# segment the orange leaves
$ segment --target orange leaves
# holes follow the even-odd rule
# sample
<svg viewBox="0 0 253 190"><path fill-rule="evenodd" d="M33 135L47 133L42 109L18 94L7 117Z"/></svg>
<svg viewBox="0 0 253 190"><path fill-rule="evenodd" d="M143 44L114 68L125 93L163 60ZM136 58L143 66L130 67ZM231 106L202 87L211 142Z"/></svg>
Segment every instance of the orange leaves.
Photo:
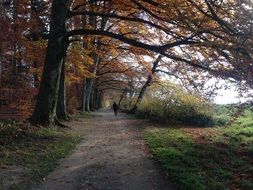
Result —
<svg viewBox="0 0 253 190"><path fill-rule="evenodd" d="M35 59L41 63L42 64L44 60L44 57L46 49L47 42L44 40L40 40L36 41L23 41L23 43L22 43L26 49L26 53L25 56L24 56L27 62L32 63Z"/></svg>
<svg viewBox="0 0 253 190"><path fill-rule="evenodd" d="M87 49L82 48L81 45L73 44L75 45L71 46L68 52L67 60L68 64L72 64L78 66L76 65L81 65L80 67L81 69L81 66L88 66L94 64L94 63L93 59L89 56L90 52L91 51L87 51Z"/></svg>
<svg viewBox="0 0 253 190"><path fill-rule="evenodd" d="M84 77L88 77L92 76L92 74L89 70L89 67L93 65L94 64L94 60L93 59L90 55L91 55L91 52L81 46L81 44L73 43L70 47L68 53L66 61L67 71L67 82L72 83L81 82L81 79L82 81Z"/></svg>
<svg viewBox="0 0 253 190"><path fill-rule="evenodd" d="M37 91L36 89L32 89L28 86L24 86L24 85L18 88L14 89L10 88L1 88L0 91L1 96L1 100L6 100L6 105L3 106L2 105L0 110L2 110L15 109L17 113L15 113L23 116L21 117L27 117L30 115L34 105L35 101L34 97L37 95ZM29 98L29 102L28 100Z"/></svg>
<svg viewBox="0 0 253 190"><path fill-rule="evenodd" d="M167 64L173 72L187 74L187 70L191 70L186 65L194 66L201 64L206 67L220 69L237 68L240 73L242 67L252 70L244 65L251 65L250 61L244 61L245 56L252 57L252 11L239 4L239 0L231 1L213 1L212 7L207 3L211 1L195 0L156 0L152 1L132 0L92 1L74 0L69 8L76 13L66 19L66 34L79 34L69 38L70 44L67 50L66 64L67 68L67 81L78 83L85 77L97 78L98 86L108 87L112 85L120 87L129 81L142 80L151 72L151 60L159 54L167 54L170 58ZM44 58L46 43L42 38L46 37L50 18L48 14L49 8L43 5L41 10L35 10L30 3L35 1L15 0L10 2L12 6L3 8L0 22L1 26L0 42L4 41L0 56L4 58L1 67L5 69L4 76L4 81L14 88L19 84L24 83L29 86L37 88L36 81L40 79ZM225 60L234 67L223 67ZM80 35L86 32L85 29L91 29L89 35ZM188 74L189 80L197 78ZM236 61L230 61L231 57ZM136 47L130 46L129 44L135 45ZM9 29L1 29L5 27ZM108 36L100 36L103 34Z"/></svg>

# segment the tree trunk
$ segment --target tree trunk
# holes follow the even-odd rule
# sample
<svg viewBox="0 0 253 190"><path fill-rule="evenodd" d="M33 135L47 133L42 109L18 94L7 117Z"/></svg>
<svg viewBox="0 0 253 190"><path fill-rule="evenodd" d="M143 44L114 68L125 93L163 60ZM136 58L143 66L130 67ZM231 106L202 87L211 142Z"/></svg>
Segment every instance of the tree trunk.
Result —
<svg viewBox="0 0 253 190"><path fill-rule="evenodd" d="M141 102L143 98L147 88L150 86L153 80L153 76L155 73L159 63L162 57L160 54L153 64L151 72L151 74L149 74L147 79L138 96L137 100L135 104L131 110L131 113L135 113L137 110L138 106Z"/></svg>
<svg viewBox="0 0 253 190"><path fill-rule="evenodd" d="M99 90L97 88L96 95L96 109L98 110L100 107L100 94L101 94Z"/></svg>
<svg viewBox="0 0 253 190"><path fill-rule="evenodd" d="M94 109L97 109L95 110L99 109L99 92L98 87L99 86L95 85L94 92Z"/></svg>
<svg viewBox="0 0 253 190"><path fill-rule="evenodd" d="M66 92L65 75L65 61L63 61L62 66L60 78L59 90L57 106L57 118L61 120L68 120L68 115L66 109Z"/></svg>
<svg viewBox="0 0 253 190"><path fill-rule="evenodd" d="M97 88L96 86L93 90L93 109L96 110L97 108Z"/></svg>
<svg viewBox="0 0 253 190"><path fill-rule="evenodd" d="M90 104L90 111L94 111L94 91L92 87L90 97L90 102L89 100Z"/></svg>
<svg viewBox="0 0 253 190"><path fill-rule="evenodd" d="M134 106L131 111L133 113L135 113L137 110L138 106L142 100L146 91L146 90L150 85L152 81L152 75L149 75L146 81L139 94L136 102Z"/></svg>
<svg viewBox="0 0 253 190"><path fill-rule="evenodd" d="M50 27L50 32L45 61L39 92L37 102L33 113L31 119L31 123L36 124L49 125L54 124L57 119L56 114L56 108L57 104L59 87L61 68L62 64L66 51L66 44L63 38L66 32L65 25L66 18L68 11L69 4L69 0L54 0L52 6L51 18Z"/></svg>
<svg viewBox="0 0 253 190"><path fill-rule="evenodd" d="M86 78L84 78L83 81L83 85L82 96L80 109L82 113L83 112L84 113L85 112L85 108L86 102L85 104L86 98Z"/></svg>
<svg viewBox="0 0 253 190"><path fill-rule="evenodd" d="M87 112L91 111L90 106L91 101L90 103L91 94L93 90L93 85L95 81L95 79L93 78L87 78L86 81L87 86L86 90L85 107L86 105L85 111L89 111ZM100 59L94 55L95 64L94 67L93 74L96 75L97 71L97 69Z"/></svg>
<svg viewBox="0 0 253 190"><path fill-rule="evenodd" d="M127 91L127 88L125 88L122 93L120 99L118 103L118 107L120 108L121 103Z"/></svg>
<svg viewBox="0 0 253 190"><path fill-rule="evenodd" d="M86 89L85 104L85 111L90 112L90 98L92 86L92 80L91 78L87 78L86 81Z"/></svg>
<svg viewBox="0 0 253 190"><path fill-rule="evenodd" d="M101 93L100 91L99 96L99 109L102 109L104 104L103 103L104 96L102 91Z"/></svg>

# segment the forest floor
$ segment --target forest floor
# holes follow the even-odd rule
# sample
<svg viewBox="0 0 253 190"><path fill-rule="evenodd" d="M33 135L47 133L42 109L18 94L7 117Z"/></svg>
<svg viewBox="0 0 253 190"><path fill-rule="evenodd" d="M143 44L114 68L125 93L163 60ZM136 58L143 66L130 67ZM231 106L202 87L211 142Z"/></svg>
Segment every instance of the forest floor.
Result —
<svg viewBox="0 0 253 190"><path fill-rule="evenodd" d="M71 155L61 161L58 167L44 179L44 182L38 187L32 188L35 190L107 190L152 190L158 189L167 190L173 189L154 163L152 159L152 155L148 151L144 141L142 132L144 127L148 127L148 122L120 112L116 118L111 111L104 111L89 114L78 118L78 119L67 124L79 132L80 135L84 135L82 142L76 148Z"/></svg>

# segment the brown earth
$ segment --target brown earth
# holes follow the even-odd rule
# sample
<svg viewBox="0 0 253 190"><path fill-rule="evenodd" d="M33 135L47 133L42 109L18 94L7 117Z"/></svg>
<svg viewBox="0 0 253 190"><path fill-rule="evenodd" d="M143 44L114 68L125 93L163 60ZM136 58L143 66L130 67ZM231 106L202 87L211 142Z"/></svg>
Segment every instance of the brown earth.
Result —
<svg viewBox="0 0 253 190"><path fill-rule="evenodd" d="M149 154L143 139L142 132L143 127L147 127L149 125L146 121L135 119L134 117L121 113L116 117L109 111L105 111L103 112L96 112L68 124L84 136L84 140L80 143L70 156L62 160L58 168L46 177L45 180L40 187L34 187L33 190L157 190L169 190L173 189L169 183L160 172L155 165L151 155Z"/></svg>

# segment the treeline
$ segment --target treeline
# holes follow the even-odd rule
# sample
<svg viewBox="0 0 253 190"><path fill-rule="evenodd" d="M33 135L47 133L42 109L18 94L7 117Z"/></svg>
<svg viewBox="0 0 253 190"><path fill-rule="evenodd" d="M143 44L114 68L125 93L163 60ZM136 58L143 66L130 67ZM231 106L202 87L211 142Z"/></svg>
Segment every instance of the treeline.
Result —
<svg viewBox="0 0 253 190"><path fill-rule="evenodd" d="M0 101L1 109L14 108L25 115L34 124L50 125L68 118L68 112L74 112L78 110L82 112L89 111L100 108L105 100L118 96L120 100L124 98L137 100L131 106L132 113L136 111L150 85L166 75L174 79L180 80L185 87L198 91L202 90L204 84L211 76L228 78L251 88L252 84L252 18L252 3L248 1L204 1L181 0L177 1L141 1L129 0L125 1L113 0L64 0L60 1L54 0L47 1L37 0L24 1L20 0L7 0L0 3L1 14L0 49L1 96Z"/></svg>
<svg viewBox="0 0 253 190"><path fill-rule="evenodd" d="M7 110L16 110L12 114L20 113L24 118L30 116L34 108L39 89L44 63L48 38L49 38L50 12L52 3L38 0L24 1L11 0L2 2L0 5L1 12L0 59L1 86L0 91L0 108L3 113ZM59 93L58 109L57 110L59 119L67 119L67 111L71 113L78 111L92 111L103 106L104 91L112 89L117 91L121 91L125 89L135 72L130 63L128 64L121 61L128 55L133 54L132 50L126 48L120 51L117 49L121 44L109 39L90 37L86 36L81 39L73 39L65 51L66 55L62 68L62 72ZM90 18L90 24L97 25L102 23L96 23ZM74 26L76 20L74 20L68 24ZM81 18L77 22L84 22L85 18ZM102 48L102 44L107 45ZM44 103L42 107L47 107Z"/></svg>

